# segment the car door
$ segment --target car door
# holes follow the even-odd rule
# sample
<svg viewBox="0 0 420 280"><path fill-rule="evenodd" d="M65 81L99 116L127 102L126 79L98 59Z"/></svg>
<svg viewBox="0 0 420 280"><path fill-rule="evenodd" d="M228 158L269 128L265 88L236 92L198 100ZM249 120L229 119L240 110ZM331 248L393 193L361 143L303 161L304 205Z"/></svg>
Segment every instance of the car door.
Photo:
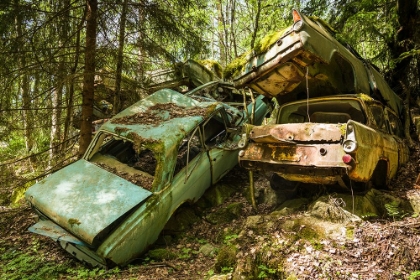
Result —
<svg viewBox="0 0 420 280"><path fill-rule="evenodd" d="M214 184L218 181L231 169L237 164L238 160L237 158L238 150L230 150L225 147L228 140L227 119L226 113L222 107L213 116L203 123L203 134L205 145L210 161L210 166L212 177L212 183Z"/></svg>
<svg viewBox="0 0 420 280"><path fill-rule="evenodd" d="M197 126L190 134L185 137L178 147L176 167L175 166L174 176L171 184L173 204L177 207L185 201L188 200L195 201L200 197L211 184L210 162L203 143L202 130L202 126Z"/></svg>
<svg viewBox="0 0 420 280"><path fill-rule="evenodd" d="M388 123L389 129L394 136L395 139L398 145L398 162L397 166L399 167L408 161L409 157L409 151L408 146L405 140L403 139L405 138L404 133L404 128L401 121L395 113L387 108L386 109L386 114L388 118Z"/></svg>

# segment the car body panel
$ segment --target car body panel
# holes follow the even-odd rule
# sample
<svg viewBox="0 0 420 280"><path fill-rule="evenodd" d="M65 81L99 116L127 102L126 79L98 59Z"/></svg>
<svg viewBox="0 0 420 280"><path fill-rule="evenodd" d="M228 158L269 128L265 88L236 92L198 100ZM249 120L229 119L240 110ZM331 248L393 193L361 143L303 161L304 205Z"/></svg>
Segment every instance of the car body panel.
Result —
<svg viewBox="0 0 420 280"><path fill-rule="evenodd" d="M87 244L83 242L53 222L49 220L42 220L31 226L28 230L34 233L40 234L51 238L55 241L59 241L70 242L75 244L87 246Z"/></svg>
<svg viewBox="0 0 420 280"><path fill-rule="evenodd" d="M343 184L344 177L357 182L369 182L372 178L379 162L386 164L386 170L381 175L388 182L396 173L399 167L408 161L408 147L400 137L386 130L386 126L378 127L370 107L375 106L381 106L380 103L364 95L346 95L317 98L286 104L280 107L278 121L282 116L282 112L290 110L290 117L302 108L307 107L306 119L310 119L309 115L314 116L318 113L318 120L333 122L331 123L305 122L272 124L252 127L245 141L247 145L240 153L239 162L241 166L251 170L260 170L274 172L288 180L309 183L331 184L336 183ZM351 155L353 162L345 163L342 157L347 154ZM353 152L345 147L351 143L356 143L357 147ZM353 118L364 120L364 123L353 120ZM348 109L359 108L360 112L356 110L352 111ZM356 106L353 102L358 102L361 106ZM343 108L348 110L342 115ZM313 121L317 120L312 116Z"/></svg>
<svg viewBox="0 0 420 280"><path fill-rule="evenodd" d="M293 101L307 96L309 88L310 97L316 97L337 94L348 94L365 93L381 101L400 115L403 108L403 102L392 90L378 71L349 47L346 47L338 41L326 27L322 21L299 14L300 20L285 30L275 43L265 52L254 54L246 58L247 62L243 67L241 72L235 76L233 80L236 87L249 87L261 94L270 97L276 97L280 103Z"/></svg>
<svg viewBox="0 0 420 280"><path fill-rule="evenodd" d="M121 178L85 160L82 159L56 172L32 187L26 192L26 196L32 205L36 205L37 209L56 223L88 244L93 245L95 238L128 212L149 197L152 193ZM87 209L79 206L81 205L88 205Z"/></svg>
<svg viewBox="0 0 420 280"><path fill-rule="evenodd" d="M35 232L49 236L55 240L66 250L80 260L95 266L107 267L114 265L125 265L142 253L157 239L160 232L175 210L183 203L196 201L212 183L216 182L237 164L238 146L240 127L247 119L246 111L218 102L213 99L185 95L169 89L160 90L126 109L105 123L96 134L83 158L46 178L40 186L36 184L27 191L26 198L40 214L40 218L50 223L44 224L50 228ZM268 109L261 97L255 99L256 111L255 118L260 124ZM61 231L49 232L54 230L52 222L76 238L57 239ZM118 193L117 199L111 199L109 193ZM68 211L67 204L71 204L73 211ZM67 189L80 191L76 195ZM79 231L81 227L86 227L85 231ZM51 191L60 195L50 195ZM207 86L215 87L214 82ZM103 218L97 221L92 217Z"/></svg>

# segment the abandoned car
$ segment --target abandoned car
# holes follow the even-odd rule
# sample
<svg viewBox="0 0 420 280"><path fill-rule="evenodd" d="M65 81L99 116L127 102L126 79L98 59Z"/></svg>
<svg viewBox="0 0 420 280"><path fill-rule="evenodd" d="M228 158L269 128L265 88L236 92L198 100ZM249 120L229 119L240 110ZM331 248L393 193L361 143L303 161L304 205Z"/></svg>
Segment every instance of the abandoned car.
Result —
<svg viewBox="0 0 420 280"><path fill-rule="evenodd" d="M347 189L364 190L372 184L378 187L386 187L390 180L396 174L398 167L408 161L409 153L408 148L403 139L402 125L398 116L394 111L366 95L339 95L316 98L288 103L281 106L272 124L257 126L249 126L240 144L244 149L239 152L239 165L247 169L269 171L274 172L275 181L291 187L288 183L295 182L326 184L336 184Z"/></svg>
<svg viewBox="0 0 420 280"><path fill-rule="evenodd" d="M241 65L233 75L233 81L236 88L248 87L268 97L275 97L280 105L281 104L309 97L316 97L340 94L353 94L364 93L380 101L400 115L403 109L403 103L389 86L375 67L365 60L352 48L346 43L340 43L336 38L333 30L321 19L314 17L308 17L294 10L293 15L293 25L279 32L268 41L267 47L258 52L253 51L249 56L244 59Z"/></svg>
<svg viewBox="0 0 420 280"><path fill-rule="evenodd" d="M237 145L240 139L240 127L249 119L250 109L236 108L203 96L185 95L170 89L162 89L126 109L105 123L96 134L83 158L61 169L28 189L25 196L40 217L39 222L30 227L30 231L50 237L76 258L93 266L104 267L127 264L147 249L156 239L173 212L183 203L196 201L208 187L215 183L232 168L237 164L239 150ZM261 96L254 99L254 123L261 123L266 113L267 108Z"/></svg>

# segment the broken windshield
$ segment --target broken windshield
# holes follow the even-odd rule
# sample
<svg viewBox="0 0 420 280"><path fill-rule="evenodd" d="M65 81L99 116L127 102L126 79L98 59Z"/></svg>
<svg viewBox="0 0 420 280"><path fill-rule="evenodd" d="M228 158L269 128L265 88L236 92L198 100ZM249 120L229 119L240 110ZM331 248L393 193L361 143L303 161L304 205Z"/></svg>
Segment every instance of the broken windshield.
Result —
<svg viewBox="0 0 420 280"><path fill-rule="evenodd" d="M157 161L153 152L142 145L136 149L134 144L131 140L123 138L103 132L101 134L96 138L97 140L88 157L89 161L112 173L146 189L151 190L154 177L156 171Z"/></svg>
<svg viewBox="0 0 420 280"><path fill-rule="evenodd" d="M302 123L306 122L325 123L345 123L351 119L358 122L366 123L366 117L358 100L354 99L339 99L335 100L320 100L304 101L281 106L277 123L281 124L290 123Z"/></svg>

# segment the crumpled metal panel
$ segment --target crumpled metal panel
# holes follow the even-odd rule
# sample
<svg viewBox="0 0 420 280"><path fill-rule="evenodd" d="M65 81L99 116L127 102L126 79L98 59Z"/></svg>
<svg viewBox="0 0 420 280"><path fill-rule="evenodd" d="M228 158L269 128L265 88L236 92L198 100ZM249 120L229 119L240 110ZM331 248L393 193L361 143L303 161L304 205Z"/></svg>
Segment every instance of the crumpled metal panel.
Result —
<svg viewBox="0 0 420 280"><path fill-rule="evenodd" d="M313 141L336 142L341 140L345 132L345 124L336 124L314 123L294 123L290 124L282 124L274 125L256 126L251 130L249 138L258 143L275 143L284 142L292 144L298 141L304 142L309 141Z"/></svg>
<svg viewBox="0 0 420 280"><path fill-rule="evenodd" d="M141 203L153 193L129 182L85 160L82 159L56 172L28 189L25 195L26 199L41 212L53 221L88 244L92 245L95 238L101 233L106 230L118 219L135 207Z"/></svg>
<svg viewBox="0 0 420 280"><path fill-rule="evenodd" d="M63 241L81 245L86 245L85 243L79 240L79 239L72 235L67 231L60 227L56 224L51 221L47 220L42 220L37 223L31 226L28 230L31 232L50 237L51 238L55 241Z"/></svg>
<svg viewBox="0 0 420 280"><path fill-rule="evenodd" d="M128 137L131 135L138 135L144 143L158 143L164 147L166 151L170 150L180 142L185 136L186 131L190 131L218 108L224 106L220 103L215 101L203 102L199 102L190 97L169 89L162 89L136 103L119 113L109 121L102 125L101 130L109 132L113 132L124 137ZM155 106L163 106L173 104L176 115L172 114L169 109L158 108L154 109ZM192 112L188 113L189 109Z"/></svg>
<svg viewBox="0 0 420 280"><path fill-rule="evenodd" d="M311 96L323 96L340 93L350 94L360 92L367 94L378 92L389 107L399 114L402 114L403 103L400 97L392 90L378 71L363 60L356 57L349 49L344 46L318 22L300 14L303 22L302 27L298 30L293 32L293 25L265 52L248 57L242 72L233 79L236 87L251 87L259 93L269 97L281 98L285 96L293 96L289 101L295 99L297 94L309 87Z"/></svg>

